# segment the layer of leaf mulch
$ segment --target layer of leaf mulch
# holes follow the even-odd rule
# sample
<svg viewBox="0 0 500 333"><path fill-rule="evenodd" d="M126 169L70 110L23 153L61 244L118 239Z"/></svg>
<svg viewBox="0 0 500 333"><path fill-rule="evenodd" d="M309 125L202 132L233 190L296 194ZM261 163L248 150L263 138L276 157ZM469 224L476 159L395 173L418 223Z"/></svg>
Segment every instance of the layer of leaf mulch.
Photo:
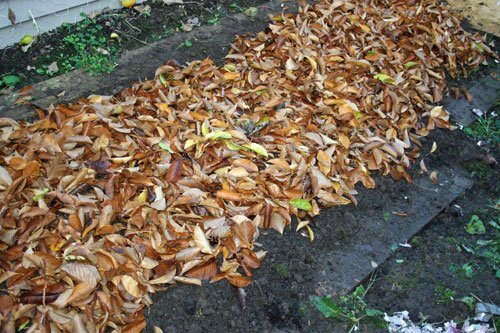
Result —
<svg viewBox="0 0 500 333"><path fill-rule="evenodd" d="M282 232L295 215L299 228L313 240L314 234L308 223L324 207L355 203L355 184L375 187L369 172L376 171L395 178L411 180L405 168L419 155L419 138L436 127L449 128L447 112L437 105L445 87L444 68L454 77L494 56L480 35L470 36L459 27L459 20L432 0L395 2L359 1L323 1L314 7L306 7L297 15L276 15L267 30L251 38L237 38L223 67L216 67L211 60L196 61L183 68L172 62L158 69L154 80L136 84L114 96L91 96L71 105L37 111L42 119L32 124L1 118L0 215L0 282L5 282L7 293L1 296L1 325L11 332L21 325L43 331L105 331L109 329L137 332L146 327L142 309L152 301L148 295L176 282L200 285L203 279L213 282L224 279L240 289L251 283L252 270L259 267L265 254L256 241L260 228L272 228Z"/></svg>

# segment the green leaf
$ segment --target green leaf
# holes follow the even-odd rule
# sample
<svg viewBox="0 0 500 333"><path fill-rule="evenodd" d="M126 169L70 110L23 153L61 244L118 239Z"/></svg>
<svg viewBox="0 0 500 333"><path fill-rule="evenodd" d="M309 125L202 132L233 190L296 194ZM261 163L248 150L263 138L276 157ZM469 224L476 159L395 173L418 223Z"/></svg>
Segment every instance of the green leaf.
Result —
<svg viewBox="0 0 500 333"><path fill-rule="evenodd" d="M166 87L167 85L167 81L164 76L164 74L160 74L159 77L162 84Z"/></svg>
<svg viewBox="0 0 500 333"><path fill-rule="evenodd" d="M406 63L403 65L405 68L410 68L416 65L417 65L417 63L412 61L410 61Z"/></svg>
<svg viewBox="0 0 500 333"><path fill-rule="evenodd" d="M367 316L371 317L382 316L384 315L384 312L380 311L381 310L367 308L365 311Z"/></svg>
<svg viewBox="0 0 500 333"><path fill-rule="evenodd" d="M355 297L357 297L362 298L366 292L366 290L364 286L363 285L359 285L355 290L352 295Z"/></svg>
<svg viewBox="0 0 500 333"><path fill-rule="evenodd" d="M209 133L205 135L205 139L217 140L218 139L231 139L232 137L230 133L224 131L216 130L214 131Z"/></svg>
<svg viewBox="0 0 500 333"><path fill-rule="evenodd" d="M31 35L24 35L20 40L18 44L21 46L25 46L30 44L33 40L35 38Z"/></svg>
<svg viewBox="0 0 500 333"><path fill-rule="evenodd" d="M4 84L11 87L16 85L16 84L20 82L20 77L15 75L7 75L3 77L2 80Z"/></svg>
<svg viewBox="0 0 500 333"><path fill-rule="evenodd" d="M377 79L386 84L394 84L394 80L389 76L385 74L377 74L373 77L376 79Z"/></svg>
<svg viewBox="0 0 500 333"><path fill-rule="evenodd" d="M475 302L473 297L469 296L465 296L461 298L460 301L466 304L471 312L474 308L474 304Z"/></svg>
<svg viewBox="0 0 500 333"><path fill-rule="evenodd" d="M477 49L478 49L480 53L483 53L484 51L484 47L482 43L476 43L474 44Z"/></svg>
<svg viewBox="0 0 500 333"><path fill-rule="evenodd" d="M30 321L28 318L25 322L18 326L18 331L22 331L23 330L27 327L30 322Z"/></svg>
<svg viewBox="0 0 500 333"><path fill-rule="evenodd" d="M342 308L332 300L333 299L329 297L325 297L313 296L312 300L316 308L327 318L340 318L340 314L342 313Z"/></svg>
<svg viewBox="0 0 500 333"><path fill-rule="evenodd" d="M462 267L462 271L463 271L467 278L472 278L473 274L474 276L474 271L472 265L469 263L464 263Z"/></svg>
<svg viewBox="0 0 500 333"><path fill-rule="evenodd" d="M266 157L268 157L268 154L266 149L262 146L256 143L250 143L248 144L244 144L243 147L256 153L259 155Z"/></svg>
<svg viewBox="0 0 500 333"><path fill-rule="evenodd" d="M477 234L484 234L486 230L485 231L485 227L483 223L477 215L473 215L470 220L466 227L466 231L470 234L472 235Z"/></svg>
<svg viewBox="0 0 500 333"><path fill-rule="evenodd" d="M44 188L41 190L35 190L35 196L34 194L33 199L36 203L37 202L42 199L43 199L44 195L49 192L49 190L48 188Z"/></svg>
<svg viewBox="0 0 500 333"><path fill-rule="evenodd" d="M497 230L500 230L500 226L496 221L492 220L491 220L487 223L491 226Z"/></svg>
<svg viewBox="0 0 500 333"><path fill-rule="evenodd" d="M242 146L234 143L230 141L225 141L225 143L228 149L235 151L242 150L240 149L244 149L246 148Z"/></svg>
<svg viewBox="0 0 500 333"><path fill-rule="evenodd" d="M309 201L305 199L297 198L298 199L294 199L290 200L290 204L302 210L306 211L310 211L312 210L312 206L310 202Z"/></svg>
<svg viewBox="0 0 500 333"><path fill-rule="evenodd" d="M191 47L193 45L191 41L187 40L182 44L186 47Z"/></svg>
<svg viewBox="0 0 500 333"><path fill-rule="evenodd" d="M230 64L226 64L223 68L225 70L229 72L235 72L236 70L236 68L234 64L228 63Z"/></svg>
<svg viewBox="0 0 500 333"><path fill-rule="evenodd" d="M171 153L175 153L174 152L169 145L169 144L163 141L162 141L158 144L160 148L167 151Z"/></svg>

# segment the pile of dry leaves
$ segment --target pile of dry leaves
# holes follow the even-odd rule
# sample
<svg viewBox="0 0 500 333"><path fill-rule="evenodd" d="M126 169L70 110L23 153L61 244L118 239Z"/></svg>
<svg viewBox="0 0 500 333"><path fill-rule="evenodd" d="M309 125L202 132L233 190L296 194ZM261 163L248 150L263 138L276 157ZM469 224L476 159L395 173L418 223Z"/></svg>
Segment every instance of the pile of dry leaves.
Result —
<svg viewBox="0 0 500 333"><path fill-rule="evenodd" d="M0 296L0 325L9 333L22 326L45 332L103 332L113 329L136 333L146 327L142 309L151 303L150 294L177 282L200 285L204 279L213 282L224 279L236 287L246 287L251 281L252 270L259 267L266 251L255 249L259 228L272 228L281 233L296 215L299 228L312 239L314 235L309 219L325 207L354 203L355 185L360 181L365 187L374 188L371 170L400 179L410 180L406 170L418 155L418 138L436 127L449 128L448 114L438 105L445 87L444 68L453 76L466 73L463 66L477 67L493 54L480 36L471 36L459 28L459 21L434 1L323 0L313 8L306 7L297 15L277 15L267 29L252 38L238 38L232 46L224 67L216 67L211 60L195 61L182 68L169 64L158 69L154 80L136 84L115 96L91 96L67 107L62 105L40 112L42 119L32 124L0 118L0 282L5 283L7 292Z"/></svg>

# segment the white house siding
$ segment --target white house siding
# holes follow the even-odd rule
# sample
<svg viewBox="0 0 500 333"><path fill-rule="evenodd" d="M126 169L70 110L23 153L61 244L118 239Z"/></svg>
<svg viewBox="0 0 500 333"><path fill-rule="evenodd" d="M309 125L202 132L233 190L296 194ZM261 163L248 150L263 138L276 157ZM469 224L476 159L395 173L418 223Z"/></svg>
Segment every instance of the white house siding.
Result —
<svg viewBox="0 0 500 333"><path fill-rule="evenodd" d="M116 9L121 7L120 0L7 0L0 0L0 49L16 43L26 34L35 35L51 30L59 26L63 23L74 23L82 19L80 13L90 14L101 11L106 8ZM12 25L8 17L8 10L9 6L16 16L16 26ZM36 21L39 31L36 28L32 18ZM137 3L144 1L139 0Z"/></svg>

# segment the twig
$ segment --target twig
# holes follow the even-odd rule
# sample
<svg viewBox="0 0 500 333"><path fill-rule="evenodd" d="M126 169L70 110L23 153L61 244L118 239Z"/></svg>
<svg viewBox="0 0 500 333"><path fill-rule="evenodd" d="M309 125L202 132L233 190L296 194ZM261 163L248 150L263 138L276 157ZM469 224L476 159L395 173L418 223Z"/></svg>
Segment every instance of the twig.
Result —
<svg viewBox="0 0 500 333"><path fill-rule="evenodd" d="M127 25L133 30L137 31L138 33L142 33L142 30L139 28L133 25L129 22L126 20L124 20L124 23Z"/></svg>
<svg viewBox="0 0 500 333"><path fill-rule="evenodd" d="M136 37L125 32L120 30L116 30L117 32L135 40L140 43L141 43L147 46L163 49L168 50L170 50L171 49L163 46L157 45L156 45L149 43L146 42L137 38Z"/></svg>

